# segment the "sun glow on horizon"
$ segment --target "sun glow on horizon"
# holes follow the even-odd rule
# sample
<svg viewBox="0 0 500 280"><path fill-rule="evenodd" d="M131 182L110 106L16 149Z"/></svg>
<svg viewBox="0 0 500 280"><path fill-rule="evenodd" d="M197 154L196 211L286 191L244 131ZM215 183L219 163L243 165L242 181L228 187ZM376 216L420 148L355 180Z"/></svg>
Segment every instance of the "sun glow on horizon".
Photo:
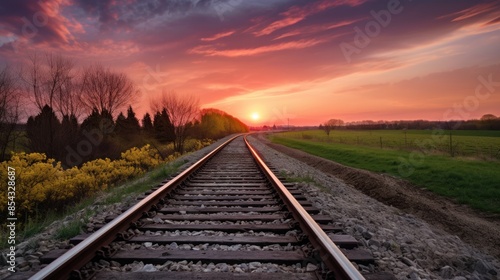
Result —
<svg viewBox="0 0 500 280"><path fill-rule="evenodd" d="M260 117L259 113L255 112L251 114L251 119L255 121L257 121L261 118Z"/></svg>

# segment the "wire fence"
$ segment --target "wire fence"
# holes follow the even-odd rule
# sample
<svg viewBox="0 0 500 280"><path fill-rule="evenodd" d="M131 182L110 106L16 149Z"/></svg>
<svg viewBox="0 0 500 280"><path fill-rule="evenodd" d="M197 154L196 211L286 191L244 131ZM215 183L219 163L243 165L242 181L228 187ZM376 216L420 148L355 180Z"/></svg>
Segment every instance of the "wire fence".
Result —
<svg viewBox="0 0 500 280"><path fill-rule="evenodd" d="M500 160L500 135L496 136L499 132L485 133L477 133L480 135L472 135L475 133L470 131L465 132L445 131L438 133L431 131L413 131L391 130L359 131L341 130L334 130L328 135L323 131L313 131L289 132L285 135L289 137L320 142L373 147L384 149L389 149L413 151L419 151L429 154L436 154L447 155L453 157L470 157L488 160Z"/></svg>

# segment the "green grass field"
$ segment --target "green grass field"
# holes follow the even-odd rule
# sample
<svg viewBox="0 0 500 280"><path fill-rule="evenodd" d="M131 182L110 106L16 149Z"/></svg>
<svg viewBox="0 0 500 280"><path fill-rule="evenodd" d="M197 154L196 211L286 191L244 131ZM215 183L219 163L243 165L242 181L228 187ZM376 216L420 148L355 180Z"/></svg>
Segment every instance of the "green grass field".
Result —
<svg viewBox="0 0 500 280"><path fill-rule="evenodd" d="M288 132L271 135L271 140L275 143L298 149L345 165L380 173L384 173L408 180L417 185L428 189L438 194L452 198L461 203L467 204L474 208L487 212L500 213L500 160L484 160L474 157L451 157L447 154L430 152L418 150L381 148L374 145L365 145L349 144L332 141L331 138L342 135L346 138L352 139L362 135L370 135L369 131L333 131L329 138L322 137L321 133L326 134L321 131L305 131L301 132ZM464 141L492 144L500 140L494 133L485 133L475 136L465 133L456 137ZM372 137L390 137L403 132L399 131L372 131ZM423 141L431 136L426 131L412 131L411 135L416 138L423 135Z"/></svg>
<svg viewBox="0 0 500 280"><path fill-rule="evenodd" d="M325 132L320 130L308 130L310 131L287 132L287 137L297 139L303 139L318 142L336 143L382 148L425 151L427 153L445 154L449 155L469 157L477 157L483 159L500 159L500 131L463 131L457 130L452 132L452 149L450 149L450 140L449 131L439 130L333 130L328 137Z"/></svg>

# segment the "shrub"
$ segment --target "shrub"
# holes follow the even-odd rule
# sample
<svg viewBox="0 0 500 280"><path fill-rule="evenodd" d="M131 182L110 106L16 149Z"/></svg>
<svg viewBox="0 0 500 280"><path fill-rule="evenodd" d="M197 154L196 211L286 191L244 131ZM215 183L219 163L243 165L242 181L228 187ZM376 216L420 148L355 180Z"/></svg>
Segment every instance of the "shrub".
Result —
<svg viewBox="0 0 500 280"><path fill-rule="evenodd" d="M14 154L10 161L1 163L0 178L7 178L8 167L15 167L16 177L16 212L18 216L26 218L36 216L37 210L50 211L60 211L67 205L79 201L84 198L109 188L117 183L140 175L164 162L160 158L157 152L148 145L141 148L133 148L121 153L121 159L111 161L109 158L95 160L87 162L79 168L75 167L65 170L61 167L61 163L47 158L45 154L37 153L22 153ZM0 195L0 205L7 205L7 192L3 191ZM7 190L7 180L1 180L0 185L3 190ZM174 160L179 154L172 154L167 157L166 161ZM6 206L0 210L1 216L6 216Z"/></svg>

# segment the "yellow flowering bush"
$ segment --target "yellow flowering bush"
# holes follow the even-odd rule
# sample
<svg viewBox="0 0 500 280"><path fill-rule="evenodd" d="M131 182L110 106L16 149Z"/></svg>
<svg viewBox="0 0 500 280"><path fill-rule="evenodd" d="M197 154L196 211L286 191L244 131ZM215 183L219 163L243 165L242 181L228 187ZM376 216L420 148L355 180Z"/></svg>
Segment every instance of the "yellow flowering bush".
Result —
<svg viewBox="0 0 500 280"><path fill-rule="evenodd" d="M64 171L59 163L57 163L52 159L47 159L44 154L36 153L20 153L12 156L10 162L2 162L1 173L1 178L7 178L7 174L8 167L15 168L15 192L16 208L26 212L32 211L39 206L44 206L44 202L49 201L57 195L59 182L56 179L63 175ZM2 205L6 205L7 197L6 193L2 192L0 199ZM0 183L3 190L7 190L7 181L3 179Z"/></svg>
<svg viewBox="0 0 500 280"><path fill-rule="evenodd" d="M185 151L187 152L191 152L196 151L202 148L212 144L214 141L210 139L205 139L201 140L195 139L188 139L185 143Z"/></svg>
<svg viewBox="0 0 500 280"><path fill-rule="evenodd" d="M135 177L164 162L160 158L157 152L148 145L141 148L133 148L122 153L121 159L112 161L108 158L95 160L87 162L80 167L74 167L66 170L62 168L61 163L47 158L45 154L35 153L22 153L14 154L10 161L0 163L0 178L7 178L8 167L15 168L16 184L15 194L16 212L19 217L31 216L37 212L52 210L59 211L67 205L78 201L85 197L107 189L118 182ZM0 205L7 205L7 191L1 191L0 196ZM8 190L8 180L0 180L1 190ZM166 161L174 160L178 155L169 155ZM0 209L2 216L6 213L6 206Z"/></svg>
<svg viewBox="0 0 500 280"><path fill-rule="evenodd" d="M121 152L121 157L125 162L125 164L135 167L136 169L147 170L160 164L161 160L157 151L151 148L149 144L148 144L140 148L141 149L134 147L122 153Z"/></svg>

